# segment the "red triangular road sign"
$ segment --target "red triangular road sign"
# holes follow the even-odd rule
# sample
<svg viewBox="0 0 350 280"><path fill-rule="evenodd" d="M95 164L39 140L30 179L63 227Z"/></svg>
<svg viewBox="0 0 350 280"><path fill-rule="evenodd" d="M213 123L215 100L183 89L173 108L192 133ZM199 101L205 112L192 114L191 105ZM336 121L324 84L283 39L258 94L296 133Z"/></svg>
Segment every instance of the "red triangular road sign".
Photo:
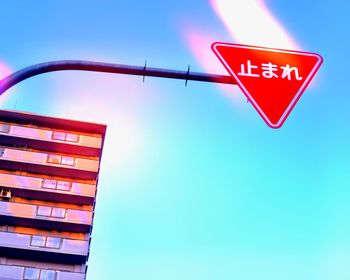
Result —
<svg viewBox="0 0 350 280"><path fill-rule="evenodd" d="M322 57L319 54L303 52L243 45L216 42L211 46L214 52L237 83L248 99L268 125L273 128L280 128L319 68L323 61Z"/></svg>

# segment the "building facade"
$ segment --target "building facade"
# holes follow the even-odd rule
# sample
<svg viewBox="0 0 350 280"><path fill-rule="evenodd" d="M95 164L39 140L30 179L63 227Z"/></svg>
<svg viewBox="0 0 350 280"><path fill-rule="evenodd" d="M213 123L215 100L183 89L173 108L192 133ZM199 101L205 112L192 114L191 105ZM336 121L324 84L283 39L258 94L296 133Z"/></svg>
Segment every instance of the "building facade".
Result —
<svg viewBox="0 0 350 280"><path fill-rule="evenodd" d="M94 213L95 201L102 150L106 129L105 125L43 116L15 111L0 110L0 279L12 280L16 279L37 280L85 280Z"/></svg>

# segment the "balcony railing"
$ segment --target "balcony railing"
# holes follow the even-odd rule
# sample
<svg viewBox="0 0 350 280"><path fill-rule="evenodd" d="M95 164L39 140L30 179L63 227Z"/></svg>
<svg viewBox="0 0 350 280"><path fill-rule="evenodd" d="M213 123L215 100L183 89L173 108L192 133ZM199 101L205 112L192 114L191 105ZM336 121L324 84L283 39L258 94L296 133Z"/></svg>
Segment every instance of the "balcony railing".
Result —
<svg viewBox="0 0 350 280"><path fill-rule="evenodd" d="M89 250L89 241L83 240L78 240L47 236L23 234L11 232L0 232L0 254L13 258L19 258L53 262L72 263L81 264L86 262Z"/></svg>
<svg viewBox="0 0 350 280"><path fill-rule="evenodd" d="M74 209L67 209L58 207L42 206L31 204L20 203L5 201L0 201L0 218L3 224L26 226L47 229L80 232L89 232L91 227L93 212Z"/></svg>
<svg viewBox="0 0 350 280"><path fill-rule="evenodd" d="M0 265L0 279L13 280L25 279L25 277L32 279L36 279L41 280L39 279L52 280L85 280L85 274L81 273L57 270L32 267L28 267L13 265Z"/></svg>
<svg viewBox="0 0 350 280"><path fill-rule="evenodd" d="M12 143L20 146L24 144L29 144L32 148L48 150L54 150L62 152L74 152L78 154L96 156L98 155L102 144L102 140L101 136L95 136L78 133L52 130L40 128L22 126L0 122L0 142L4 142L4 144Z"/></svg>
<svg viewBox="0 0 350 280"><path fill-rule="evenodd" d="M3 168L13 170L17 170L22 169L31 172L40 173L44 173L49 175L64 176L75 178L88 179L95 179L99 166L99 160L97 159L76 157L68 155L51 154L35 151L30 151L19 149L4 147L0 147L0 168Z"/></svg>
<svg viewBox="0 0 350 280"><path fill-rule="evenodd" d="M92 204L95 196L96 185L67 181L68 180L45 179L44 178L27 176L5 173L0 172L0 190L2 188L11 191L13 195L28 198L40 200L56 201L69 203L82 204Z"/></svg>

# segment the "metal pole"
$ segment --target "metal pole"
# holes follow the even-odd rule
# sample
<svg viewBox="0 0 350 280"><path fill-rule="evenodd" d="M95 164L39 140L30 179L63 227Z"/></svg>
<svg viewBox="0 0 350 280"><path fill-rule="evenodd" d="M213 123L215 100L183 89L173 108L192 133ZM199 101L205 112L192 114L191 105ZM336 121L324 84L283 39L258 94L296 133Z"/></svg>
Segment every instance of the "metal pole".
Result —
<svg viewBox="0 0 350 280"><path fill-rule="evenodd" d="M185 71L157 68L149 68L145 66L137 66L117 64L88 61L76 60L61 60L57 61L54 61L37 64L24 68L11 74L0 81L0 95L1 95L13 86L22 81L37 75L50 72L68 70L76 70L100 72L120 74L157 77L177 79L196 81L229 84L236 84L235 80L229 76L213 74L190 72L189 70Z"/></svg>

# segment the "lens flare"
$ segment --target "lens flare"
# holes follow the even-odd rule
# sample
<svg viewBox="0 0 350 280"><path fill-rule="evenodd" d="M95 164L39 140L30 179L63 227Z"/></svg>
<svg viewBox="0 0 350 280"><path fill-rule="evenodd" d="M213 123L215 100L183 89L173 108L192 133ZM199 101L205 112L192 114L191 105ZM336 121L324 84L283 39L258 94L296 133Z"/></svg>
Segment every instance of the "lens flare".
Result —
<svg viewBox="0 0 350 280"><path fill-rule="evenodd" d="M73 77L71 73L63 74L56 75L51 82L51 87L50 94L60 98L53 99L50 110L56 112L56 115L74 119L107 124L106 141L104 147L103 157L101 170L107 176L114 176L116 171L123 173L123 176L133 176L138 173L139 164L145 150L145 146L147 135L140 122L140 114L142 115L143 106L147 103L157 102L156 95L157 89L148 84L142 84L142 78L137 81L134 77L117 76L112 74L80 73L75 73ZM116 191L120 191L124 188L122 186L114 187ZM145 94L140 94L140 85L142 85Z"/></svg>
<svg viewBox="0 0 350 280"><path fill-rule="evenodd" d="M292 49L299 49L297 44L278 21L271 13L266 6L263 0L211 0L211 5L233 36L237 43L262 46L275 48Z"/></svg>
<svg viewBox="0 0 350 280"><path fill-rule="evenodd" d="M233 38L232 43L251 45L294 50L301 49L298 45L268 9L263 0L209 0L212 7L227 29L220 34L215 36L208 35L208 28L196 26L192 24L187 24L183 31L187 43L197 60L207 72L227 75L227 71L222 66L216 57L211 51L211 44L216 41L221 41L223 37L227 38L226 30ZM229 85L219 85L222 94L231 100L239 108L243 108L246 100L242 94L234 94L240 92L239 88Z"/></svg>

